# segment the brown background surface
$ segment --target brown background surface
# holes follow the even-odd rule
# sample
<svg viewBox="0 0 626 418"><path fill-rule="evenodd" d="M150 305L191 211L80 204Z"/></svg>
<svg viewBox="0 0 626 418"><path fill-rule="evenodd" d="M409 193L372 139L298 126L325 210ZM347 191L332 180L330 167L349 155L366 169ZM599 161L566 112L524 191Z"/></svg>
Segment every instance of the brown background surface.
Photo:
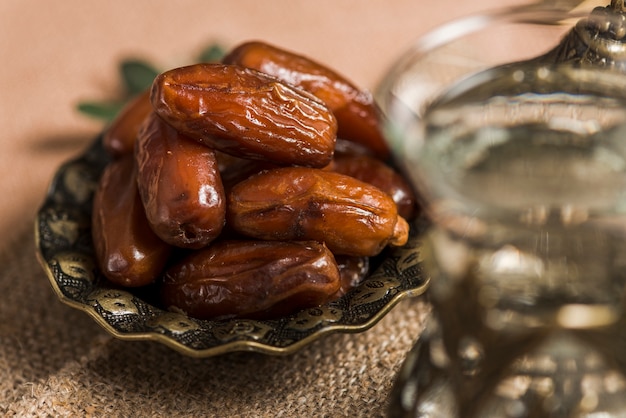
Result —
<svg viewBox="0 0 626 418"><path fill-rule="evenodd" d="M83 99L104 99L115 97L120 84L116 66L120 59L131 56L146 58L165 68L185 63L204 46L215 41L229 47L248 39L261 39L297 51L328 64L365 88L372 89L390 64L417 36L448 19L485 8L515 2L511 0L454 1L450 0L318 0L314 1L292 0L264 1L248 0L112 1L92 2L69 0L53 3L34 0L3 0L0 4L0 151L0 230L5 236L32 217L50 178L59 163L82 148L85 141L101 128L101 124L76 113L75 104Z"/></svg>
<svg viewBox="0 0 626 418"><path fill-rule="evenodd" d="M227 47L248 39L260 39L303 53L338 70L363 87L373 89L388 66L417 36L453 17L491 7L520 2L491 0L471 1L435 0L321 0L239 1L185 0L179 1L115 0L96 2L77 0L50 2L31 0L3 0L0 4L0 280L0 414L22 416L383 416L394 375L420 330L427 306L416 300L403 303L371 330L357 335L331 335L292 355L278 358L240 352L209 359L189 359L155 343L120 341L109 336L84 314L59 303L34 257L32 230L34 216L57 165L81 151L103 125L74 111L78 100L115 98L119 85L116 71L119 60L131 56L146 58L163 68L184 64L206 44L217 41Z"/></svg>

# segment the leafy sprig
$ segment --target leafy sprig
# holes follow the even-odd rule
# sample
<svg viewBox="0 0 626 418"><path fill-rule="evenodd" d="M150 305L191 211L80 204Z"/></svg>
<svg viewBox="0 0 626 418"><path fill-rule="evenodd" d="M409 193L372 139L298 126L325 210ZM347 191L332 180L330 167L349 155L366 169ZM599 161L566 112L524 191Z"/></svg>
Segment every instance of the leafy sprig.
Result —
<svg viewBox="0 0 626 418"><path fill-rule="evenodd" d="M122 88L123 94L118 98L111 100L88 100L82 101L77 104L77 110L84 115L107 122L113 120L127 102L137 95L150 87L154 79L161 71L153 64L144 60L135 58L130 58L121 61L118 69L122 84ZM196 62L217 62L224 56L225 52L222 46L214 43L201 50L201 51L195 59Z"/></svg>

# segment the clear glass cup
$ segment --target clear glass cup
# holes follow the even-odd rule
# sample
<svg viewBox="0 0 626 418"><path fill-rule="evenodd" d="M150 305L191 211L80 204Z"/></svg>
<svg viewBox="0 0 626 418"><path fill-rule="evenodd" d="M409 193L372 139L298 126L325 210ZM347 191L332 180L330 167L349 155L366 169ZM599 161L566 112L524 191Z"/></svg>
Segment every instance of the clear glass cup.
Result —
<svg viewBox="0 0 626 418"><path fill-rule="evenodd" d="M395 159L417 190L432 226L424 238L423 257L431 278L432 317L400 373L391 401L390 416L443 417L626 417L626 318L623 301L626 276L626 15L621 1L601 8L569 12L536 6L500 10L451 22L420 39L388 72L376 94L384 116L386 133Z"/></svg>

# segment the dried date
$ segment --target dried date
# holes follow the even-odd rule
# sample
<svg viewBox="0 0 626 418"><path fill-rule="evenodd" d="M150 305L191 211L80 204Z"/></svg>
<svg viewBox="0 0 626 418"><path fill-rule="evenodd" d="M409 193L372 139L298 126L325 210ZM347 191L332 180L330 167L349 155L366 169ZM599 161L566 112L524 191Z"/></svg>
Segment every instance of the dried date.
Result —
<svg viewBox="0 0 626 418"><path fill-rule="evenodd" d="M337 119L338 125L338 137L350 140L364 145L373 151L375 155L383 159L389 158L390 152L379 127L379 112L370 93L357 87L345 77L333 70L309 58L263 42L251 41L239 45L223 58L224 63L235 64L251 68L276 77L286 82L304 89L310 92L327 104Z"/></svg>
<svg viewBox="0 0 626 418"><path fill-rule="evenodd" d="M137 179L138 186L147 217L152 228L161 239L177 247L196 249L206 246L220 234L225 222L225 196L216 158L213 150L179 133L159 118L156 114L151 114L147 119L138 136L136 147L136 158L138 170Z"/></svg>
<svg viewBox="0 0 626 418"><path fill-rule="evenodd" d="M337 124L335 117L324 103L311 94L282 82L275 78L257 71L233 65L213 64L197 64L171 70L158 76L153 83L151 97L154 109L163 119L180 132L221 151L240 157L264 160L281 165L297 165L319 167L327 165L332 157L336 138Z"/></svg>
<svg viewBox="0 0 626 418"><path fill-rule="evenodd" d="M132 155L125 155L112 162L105 168L94 196L92 215L92 235L96 258L102 272L111 282L128 287L144 286L154 281L162 272L171 250L170 246L159 239L149 226L137 189L136 180L136 172Z"/></svg>
<svg viewBox="0 0 626 418"><path fill-rule="evenodd" d="M408 224L397 212L396 205L389 195L375 187L349 176L325 170L300 167L285 167L262 172L236 185L228 195L227 221L235 231L254 238L270 240L313 240L324 242L333 253L360 256L371 256L379 254L386 245L404 245L408 238Z"/></svg>
<svg viewBox="0 0 626 418"><path fill-rule="evenodd" d="M152 107L148 90L135 98L124 107L105 132L103 136L103 145L109 154L115 157L133 153L134 147L140 127L145 119L152 111Z"/></svg>
<svg viewBox="0 0 626 418"><path fill-rule="evenodd" d="M161 295L165 306L200 319L212 319L232 317L248 317L261 318L274 317L291 313L296 310L318 306L330 300L340 288L340 279L337 265L331 252L322 244L314 242L223 241L219 241L204 249L196 251L167 270L164 276Z"/></svg>
<svg viewBox="0 0 626 418"><path fill-rule="evenodd" d="M333 159L332 169L339 173L351 176L365 182L373 185L389 194L397 205L399 215L406 219L410 220L416 217L418 205L415 194L405 178L392 168L383 162L375 158L365 155L338 155Z"/></svg>

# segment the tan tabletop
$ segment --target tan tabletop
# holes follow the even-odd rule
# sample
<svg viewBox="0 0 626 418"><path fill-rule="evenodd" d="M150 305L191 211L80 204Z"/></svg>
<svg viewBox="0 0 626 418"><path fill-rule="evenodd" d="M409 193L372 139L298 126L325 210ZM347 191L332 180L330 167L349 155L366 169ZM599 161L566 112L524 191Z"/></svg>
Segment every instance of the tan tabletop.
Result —
<svg viewBox="0 0 626 418"><path fill-rule="evenodd" d="M228 1L201 0L153 1L149 0L88 2L81 0L50 2L30 0L2 0L0 6L0 237L0 415L36 416L383 416L395 373L418 334L429 307L420 300L405 301L369 331L357 335L335 334L317 341L294 355L278 357L238 353L207 359L190 359L156 343L120 341L110 336L84 314L60 303L35 259L32 229L34 216L52 176L61 162L81 152L103 125L78 113L74 108L80 100L114 98L119 90L118 61L127 57L143 57L164 68L185 64L195 52L213 41L228 47L249 39L264 40L307 55L336 69L363 87L373 89L388 66L420 34L453 17L515 1L404 0Z"/></svg>

